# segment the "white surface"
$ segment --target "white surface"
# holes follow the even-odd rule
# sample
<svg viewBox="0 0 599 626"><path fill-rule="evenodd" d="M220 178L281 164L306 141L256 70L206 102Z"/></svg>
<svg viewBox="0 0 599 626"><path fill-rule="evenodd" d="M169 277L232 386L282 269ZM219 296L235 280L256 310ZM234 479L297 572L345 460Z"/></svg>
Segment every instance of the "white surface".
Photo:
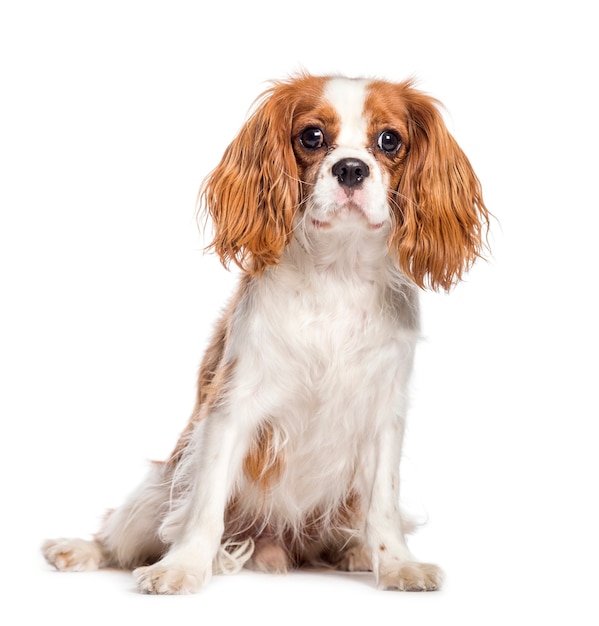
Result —
<svg viewBox="0 0 599 626"><path fill-rule="evenodd" d="M292 9L269 3L131 2L9 2L0 9L1 108L0 171L0 391L2 487L2 610L14 624L176 623L182 621L287 623L528 624L552 621L580 625L597 623L597 433L596 233L597 229L597 45L590 3L424 1L407 6L375 0L356 10L310 0ZM418 354L404 470L405 502L430 522L410 543L418 556L440 563L448 577L443 591L432 594L377 593L369 576L299 572L280 578L252 573L217 578L200 596L156 599L136 594L128 574L113 572L61 576L45 566L37 548L45 536L86 536L95 531L104 510L119 503L142 475L146 458L165 458L185 423L194 400L195 372L214 320L233 282L213 257L204 256L193 216L198 183L216 163L268 79L281 77L303 66L313 72L377 75L396 80L416 74L422 87L446 104L448 124L482 180L486 202L501 224L493 223L493 260L480 264L450 296L429 294L423 297L425 339Z"/></svg>

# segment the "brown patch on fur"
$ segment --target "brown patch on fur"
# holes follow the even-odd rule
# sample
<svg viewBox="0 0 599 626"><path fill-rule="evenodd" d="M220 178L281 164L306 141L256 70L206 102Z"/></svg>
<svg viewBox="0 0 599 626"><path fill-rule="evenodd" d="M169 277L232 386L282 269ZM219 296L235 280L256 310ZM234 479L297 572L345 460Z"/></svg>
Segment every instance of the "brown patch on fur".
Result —
<svg viewBox="0 0 599 626"><path fill-rule="evenodd" d="M481 187L469 161L447 129L438 108L438 101L413 88L410 81L394 84L383 81L372 81L365 109L376 111L377 131L383 130L378 124L379 119L402 136L403 147L392 157L387 157L387 166L391 176L391 198L397 224L390 236L390 248L396 251L401 268L419 287L449 290L463 275L486 248L486 233L490 216L483 202Z"/></svg>
<svg viewBox="0 0 599 626"><path fill-rule="evenodd" d="M359 571L372 571L372 560L370 550L362 543L356 543L351 547L350 547L341 553L341 558L336 564L336 568L342 571L356 572Z"/></svg>
<svg viewBox="0 0 599 626"><path fill-rule="evenodd" d="M273 448L273 427L268 421L264 421L259 427L249 450L244 460L243 465L244 471L248 479L258 484L261 489L265 490L275 481L280 477L283 467L283 458Z"/></svg>
<svg viewBox="0 0 599 626"><path fill-rule="evenodd" d="M292 143L293 123L297 115L314 108L322 94L326 79L302 74L288 81L277 82L259 99L255 110L225 152L220 163L204 182L200 195L200 207L213 220L215 235L210 247L217 253L226 267L232 260L244 271L257 275L269 266L277 264L285 247L291 238L294 214L301 198L301 182Z"/></svg>
<svg viewBox="0 0 599 626"><path fill-rule="evenodd" d="M321 512L317 510L310 515L306 517L304 524L304 533L308 536L316 538L320 537L324 531L336 528L355 528L355 523L361 508L361 500L359 494L352 490L346 496L339 504L331 517L324 517Z"/></svg>
<svg viewBox="0 0 599 626"><path fill-rule="evenodd" d="M359 495L351 490L332 514L324 515L323 511L317 510L306 516L298 528L289 527L284 521L271 518L266 514L249 517L241 508L239 499L235 496L230 499L225 512L225 529L222 542L230 540L241 541L252 539L256 545L275 545L280 547L289 558L288 567L299 567L303 565L326 565L337 568L349 552L359 550L359 543L351 533L361 527L363 512ZM367 558L360 558L360 570L371 569Z"/></svg>
<svg viewBox="0 0 599 626"><path fill-rule="evenodd" d="M299 536L289 537L290 552L294 555L294 560L299 564L317 562L321 564L324 562L336 567L343 558L348 550L356 545L347 531L356 530L360 525L360 519L362 508L361 498L357 492L349 491L345 498L341 502L331 516L324 516L321 511L315 511L306 517Z"/></svg>
<svg viewBox="0 0 599 626"><path fill-rule="evenodd" d="M262 538L255 543L255 548L252 556L246 564L246 568L268 573L279 574L283 574L288 571L290 564L290 559L285 549L275 540L270 540L267 538Z"/></svg>

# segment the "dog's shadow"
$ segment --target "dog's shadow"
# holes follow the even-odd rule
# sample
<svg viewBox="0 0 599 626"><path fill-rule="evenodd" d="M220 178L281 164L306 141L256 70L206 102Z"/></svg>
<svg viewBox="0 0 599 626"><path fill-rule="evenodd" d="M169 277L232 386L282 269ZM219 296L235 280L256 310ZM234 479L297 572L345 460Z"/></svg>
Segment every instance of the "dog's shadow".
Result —
<svg viewBox="0 0 599 626"><path fill-rule="evenodd" d="M243 568L239 573L231 575L218 574L213 577L207 588L194 595L200 596L213 586L219 588L224 585L229 585L234 580L240 584L251 581L252 589L257 590L263 585L266 592L271 593L273 584L284 586L297 583L300 588L311 585L323 583L332 584L341 584L356 583L364 587L369 587L374 590L376 586L373 573L368 571L350 572L331 568L311 566L303 566L281 574L270 574ZM123 576L131 573L120 570L103 569L104 572L117 573ZM139 589L133 584L129 584L129 593L140 594Z"/></svg>

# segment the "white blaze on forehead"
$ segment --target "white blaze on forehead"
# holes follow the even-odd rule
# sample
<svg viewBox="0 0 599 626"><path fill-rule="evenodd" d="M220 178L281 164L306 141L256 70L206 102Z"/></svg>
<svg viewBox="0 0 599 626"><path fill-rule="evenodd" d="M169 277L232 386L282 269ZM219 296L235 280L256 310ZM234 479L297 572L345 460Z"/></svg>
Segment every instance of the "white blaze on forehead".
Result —
<svg viewBox="0 0 599 626"><path fill-rule="evenodd" d="M331 78L325 87L324 96L336 110L340 119L340 131L336 139L337 146L364 147L367 142L367 123L363 113L366 94L367 80L359 79Z"/></svg>

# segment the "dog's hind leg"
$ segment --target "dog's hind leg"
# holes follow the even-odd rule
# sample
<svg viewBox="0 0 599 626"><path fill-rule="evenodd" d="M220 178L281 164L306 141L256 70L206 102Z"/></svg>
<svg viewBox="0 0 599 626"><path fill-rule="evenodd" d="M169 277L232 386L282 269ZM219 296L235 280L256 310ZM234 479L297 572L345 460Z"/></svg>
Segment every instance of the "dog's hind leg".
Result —
<svg viewBox="0 0 599 626"><path fill-rule="evenodd" d="M129 569L154 562L160 558L167 548L159 536L158 531L170 499L170 482L165 475L170 470L163 464L153 464L151 470L144 481L122 506L108 513L101 529L90 541L79 539L52 539L45 541L42 547L43 555L49 563L61 571L89 571L104 567L117 567Z"/></svg>

